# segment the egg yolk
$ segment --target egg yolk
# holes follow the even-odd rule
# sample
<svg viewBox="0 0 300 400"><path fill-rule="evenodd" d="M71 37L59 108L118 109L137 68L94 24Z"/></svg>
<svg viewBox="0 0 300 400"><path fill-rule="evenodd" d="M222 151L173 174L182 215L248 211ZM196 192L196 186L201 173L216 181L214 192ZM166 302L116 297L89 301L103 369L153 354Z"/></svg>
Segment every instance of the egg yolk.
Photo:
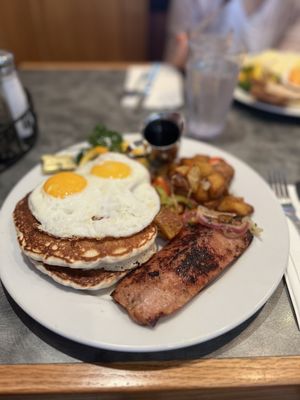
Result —
<svg viewBox="0 0 300 400"><path fill-rule="evenodd" d="M115 161L106 161L101 164L96 165L92 167L91 171L91 175L92 174L99 177L104 178L123 179L127 177L131 174L131 168L126 164L121 162Z"/></svg>
<svg viewBox="0 0 300 400"><path fill-rule="evenodd" d="M57 198L64 198L67 196L81 192L85 188L87 184L86 179L82 176L78 174L71 172L61 172L51 177L44 183L43 187L45 192L50 195Z"/></svg>

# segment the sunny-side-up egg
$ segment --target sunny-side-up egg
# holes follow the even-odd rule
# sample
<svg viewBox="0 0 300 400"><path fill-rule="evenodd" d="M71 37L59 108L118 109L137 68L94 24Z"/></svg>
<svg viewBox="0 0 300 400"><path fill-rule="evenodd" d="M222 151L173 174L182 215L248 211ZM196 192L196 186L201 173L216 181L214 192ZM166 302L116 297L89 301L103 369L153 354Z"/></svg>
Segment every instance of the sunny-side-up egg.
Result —
<svg viewBox="0 0 300 400"><path fill-rule="evenodd" d="M142 230L152 222L160 207L159 199L155 189L151 186L149 172L139 163L121 154L106 153L74 172L62 172L52 176L33 190L29 197L29 206L32 213L41 225L41 229L57 237L86 237L99 239L105 237L127 237Z"/></svg>
<svg viewBox="0 0 300 400"><path fill-rule="evenodd" d="M132 187L142 182L150 183L150 176L148 170L140 163L123 154L108 152L99 156L78 169L78 173L85 175L89 175L95 176L101 181L106 183L112 181L116 184L129 187Z"/></svg>

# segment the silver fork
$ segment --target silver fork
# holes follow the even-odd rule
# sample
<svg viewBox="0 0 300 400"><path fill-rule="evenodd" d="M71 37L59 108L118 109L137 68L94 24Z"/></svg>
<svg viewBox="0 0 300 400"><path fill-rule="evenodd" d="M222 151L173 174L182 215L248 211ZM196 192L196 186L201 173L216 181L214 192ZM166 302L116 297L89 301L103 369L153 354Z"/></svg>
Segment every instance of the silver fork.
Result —
<svg viewBox="0 0 300 400"><path fill-rule="evenodd" d="M298 247L298 239L295 235L290 235L290 247L288 263L284 276L290 296L299 330L300 330L300 315L298 303L299 295L299 281L300 283L299 274L299 256L297 251ZM298 231L300 234L300 221L297 216L296 211L291 201L284 172L275 170L270 172L268 178L271 187L275 193L281 204L285 214L290 220ZM289 226L289 232L291 233L292 226Z"/></svg>
<svg viewBox="0 0 300 400"><path fill-rule="evenodd" d="M278 170L274 170L270 172L268 177L269 183L276 195L279 200L285 214L295 225L300 233L300 220L296 214L296 210L291 201L284 172Z"/></svg>

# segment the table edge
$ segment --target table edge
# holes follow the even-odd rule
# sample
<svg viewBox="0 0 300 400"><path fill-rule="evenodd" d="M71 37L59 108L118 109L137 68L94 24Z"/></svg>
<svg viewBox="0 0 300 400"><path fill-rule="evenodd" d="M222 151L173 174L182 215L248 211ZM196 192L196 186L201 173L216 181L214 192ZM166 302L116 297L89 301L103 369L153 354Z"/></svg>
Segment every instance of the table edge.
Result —
<svg viewBox="0 0 300 400"><path fill-rule="evenodd" d="M289 356L287 357L268 357L213 359L205 359L186 361L107 363L89 363L36 364L0 365L0 395L35 394L44 395L65 393L65 395L80 393L84 395L94 394L139 393L162 393L167 392L184 393L192 391L198 394L209 390L232 393L236 390L267 390L275 392L275 388L281 387L294 389L300 387L300 356ZM288 399L294 398L284 396Z"/></svg>

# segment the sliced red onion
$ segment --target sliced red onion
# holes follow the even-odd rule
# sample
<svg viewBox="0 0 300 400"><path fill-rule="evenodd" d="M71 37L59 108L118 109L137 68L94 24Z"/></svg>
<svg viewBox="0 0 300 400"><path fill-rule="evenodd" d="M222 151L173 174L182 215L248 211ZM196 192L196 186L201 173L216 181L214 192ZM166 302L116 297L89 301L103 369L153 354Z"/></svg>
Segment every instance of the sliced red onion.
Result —
<svg viewBox="0 0 300 400"><path fill-rule="evenodd" d="M198 207L197 209L185 213L183 218L185 223L199 223L205 226L219 230L223 232L225 236L233 238L239 237L245 234L249 228L249 221L246 219L241 220L241 222L237 225L232 224L228 223L219 222L217 218L223 215L230 215L227 213L220 213L213 210L209 210L205 209L205 214L203 211L204 207ZM230 216L234 216L231 213Z"/></svg>

